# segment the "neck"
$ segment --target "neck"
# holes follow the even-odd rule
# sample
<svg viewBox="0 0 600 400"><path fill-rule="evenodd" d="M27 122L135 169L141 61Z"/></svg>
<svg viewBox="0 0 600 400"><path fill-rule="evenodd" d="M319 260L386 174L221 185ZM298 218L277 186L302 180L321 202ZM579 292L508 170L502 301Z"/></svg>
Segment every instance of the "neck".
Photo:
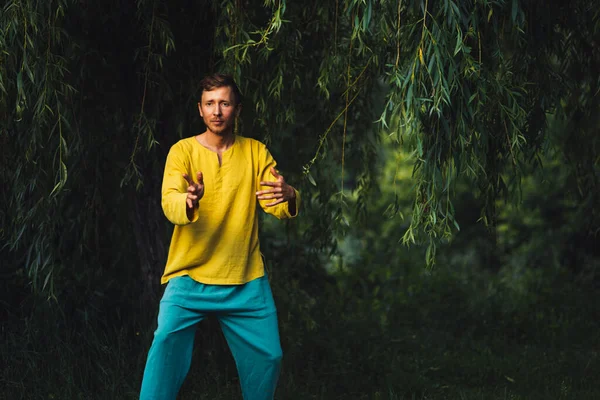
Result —
<svg viewBox="0 0 600 400"><path fill-rule="evenodd" d="M233 144L235 140L234 136L232 132L217 134L207 129L205 132L198 136L198 140L200 140L202 144L212 149L219 151L224 151L228 149Z"/></svg>

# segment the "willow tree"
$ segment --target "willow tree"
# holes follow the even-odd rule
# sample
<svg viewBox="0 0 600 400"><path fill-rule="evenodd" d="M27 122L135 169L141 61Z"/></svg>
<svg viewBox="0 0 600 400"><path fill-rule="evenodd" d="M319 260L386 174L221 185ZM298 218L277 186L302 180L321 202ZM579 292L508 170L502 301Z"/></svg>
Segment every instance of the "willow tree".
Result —
<svg viewBox="0 0 600 400"><path fill-rule="evenodd" d="M372 145L378 129L393 132L401 147L415 153L415 199L410 227L403 235L404 242L429 240L428 262L434 262L436 240L448 236L459 227L452 204L454 184L459 177L467 178L483 200L482 219L493 231L496 224L496 199L517 195L523 170L548 148L547 116L576 123L582 137L570 137L564 149L568 158L579 158L578 164L586 165L575 173L584 179L582 190L597 202L597 159L590 150L598 147L596 122L598 79L594 71L598 64L599 15L592 2L582 1L563 6L550 6L544 2L494 1L364 1L330 2L324 7L299 6L282 2L269 2L271 19L260 25L253 24L254 16L233 17L230 22L244 21L243 29L221 46L230 66L240 76L262 83L261 89L252 91L262 114L271 111L268 118L261 115L262 121L281 121L274 131L285 132L290 120L282 118L307 110L295 121L319 134L315 153L335 159L341 166L339 189L342 196L348 139L357 150L352 156L367 161L359 172L363 178L358 186L359 196L368 192L376 172L372 170ZM315 155L305 166L305 174L310 175L318 159ZM307 97L318 104L306 104ZM588 228L593 229L596 217ZM375 97L385 98L384 104Z"/></svg>
<svg viewBox="0 0 600 400"><path fill-rule="evenodd" d="M101 273L108 289L125 274L132 283L141 269L147 282L155 281L164 261L167 228L160 216L158 193L164 157L171 143L198 130L194 109L197 85L203 74L218 70L234 74L244 93L244 111L237 130L270 143L286 174L303 185L307 223L294 226L298 238L314 249L331 249L334 230L346 223L360 223L377 188L377 151L381 129L396 137L398 147L414 153L414 207L407 232L398 232L398 241L429 241L428 262L435 258L435 243L460 227L453 210L453 188L458 178L467 180L483 200L482 217L493 229L496 221L496 199L517 194L523 167L537 161L548 145L548 115L577 127L563 136L564 152L585 193L593 193L587 208L593 213L598 196L597 158L599 33L598 12L591 1L578 0L562 6L540 1L363 0L290 2L284 0L207 2L151 0L97 2L8 0L0 13L0 142L2 146L2 249L7 270L17 271L24 266L36 288L50 288L57 277L86 286ZM590 230L597 221L597 210L591 219Z"/></svg>

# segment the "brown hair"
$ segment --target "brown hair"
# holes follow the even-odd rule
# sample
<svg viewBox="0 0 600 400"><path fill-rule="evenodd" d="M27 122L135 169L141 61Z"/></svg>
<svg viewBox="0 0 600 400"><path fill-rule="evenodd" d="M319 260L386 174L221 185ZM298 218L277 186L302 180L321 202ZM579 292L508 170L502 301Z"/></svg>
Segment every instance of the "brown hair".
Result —
<svg viewBox="0 0 600 400"><path fill-rule="evenodd" d="M223 74L213 74L205 77L200 83L200 98L204 91L210 91L222 87L230 87L232 91L236 105L241 104L242 96L240 91L232 76Z"/></svg>

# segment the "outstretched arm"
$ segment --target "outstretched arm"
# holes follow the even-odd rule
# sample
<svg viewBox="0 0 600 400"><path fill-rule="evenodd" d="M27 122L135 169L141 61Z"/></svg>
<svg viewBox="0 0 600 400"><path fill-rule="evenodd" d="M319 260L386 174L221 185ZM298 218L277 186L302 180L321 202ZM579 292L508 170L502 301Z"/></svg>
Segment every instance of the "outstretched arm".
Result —
<svg viewBox="0 0 600 400"><path fill-rule="evenodd" d="M165 215L169 221L176 225L186 225L198 218L197 210L198 202L202 197L204 193L203 175L199 172L195 175L199 183L194 183L192 179L187 174L189 170L189 166L180 147L176 144L170 150L166 161L162 185L162 195L161 204Z"/></svg>

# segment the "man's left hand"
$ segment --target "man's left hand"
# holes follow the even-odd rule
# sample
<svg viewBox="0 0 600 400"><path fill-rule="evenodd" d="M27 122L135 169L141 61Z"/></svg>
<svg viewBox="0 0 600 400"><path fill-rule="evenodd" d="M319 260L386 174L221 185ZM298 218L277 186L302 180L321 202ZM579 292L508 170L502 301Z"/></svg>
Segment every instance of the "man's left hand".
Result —
<svg viewBox="0 0 600 400"><path fill-rule="evenodd" d="M274 201L265 205L269 207L296 199L296 194L294 188L285 182L285 178L276 172L275 168L271 167L270 171L272 175L276 180L275 182L261 181L259 185L270 187L270 189L261 190L256 192L257 198L260 200L269 200L274 199Z"/></svg>

